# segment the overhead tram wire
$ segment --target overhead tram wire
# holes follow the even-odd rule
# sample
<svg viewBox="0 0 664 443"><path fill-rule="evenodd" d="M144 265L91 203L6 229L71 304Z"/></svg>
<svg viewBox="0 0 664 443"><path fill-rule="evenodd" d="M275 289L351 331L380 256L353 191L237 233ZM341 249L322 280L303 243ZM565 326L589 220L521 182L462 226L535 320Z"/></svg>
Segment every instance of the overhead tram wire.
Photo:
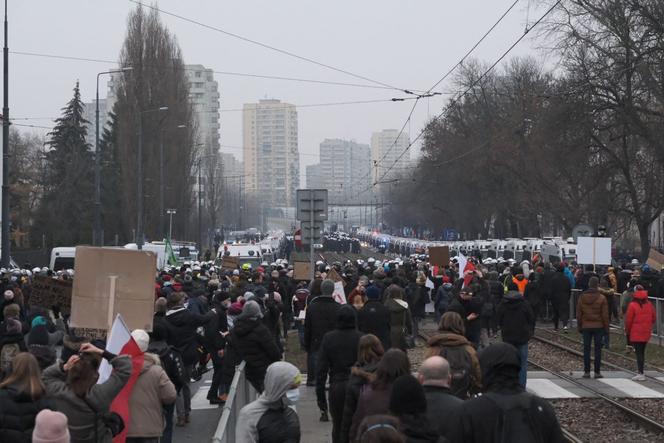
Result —
<svg viewBox="0 0 664 443"><path fill-rule="evenodd" d="M423 94L422 97L432 93L435 88L452 74L477 48L493 31L512 10L520 0L515 0L509 7L487 31L483 35L466 53L448 72ZM373 166L377 168L396 144L406 125L409 123L418 101L416 101L399 134L392 145L378 162ZM378 183L374 183L371 187L359 193L358 196L366 192ZM406 152L419 137L419 136L406 148ZM368 173L360 180L363 180L371 174L371 168ZM403 156L403 152L399 157L399 159Z"/></svg>
<svg viewBox="0 0 664 443"><path fill-rule="evenodd" d="M214 26L206 24L160 8L156 6L149 5L138 0L128 0L131 2L158 12L207 29L218 32L223 34L282 54L294 58L347 75L385 87L403 92L407 94L418 95L411 90L401 88L364 76L320 62L311 58L299 55L289 51L272 46Z"/></svg>
<svg viewBox="0 0 664 443"><path fill-rule="evenodd" d="M450 102L450 104L433 119L439 119L443 117L464 97L483 80L521 41L552 12L563 0L557 0L533 25L525 29L522 35L500 55L496 61L487 69L466 89ZM425 129L422 129L414 140L406 147L395 161L381 176L377 181L366 188L354 197L358 197L372 188L382 180L414 144L418 140L424 135Z"/></svg>
<svg viewBox="0 0 664 443"><path fill-rule="evenodd" d="M232 76L250 78L256 78L272 80L287 81L328 85L387 90L393 90L393 88L384 86L342 82L292 77L268 75L225 71L212 70L213 73L220 75ZM118 61L103 59L84 57L40 53L24 51L10 51L10 54L24 56L39 57L66 60L108 64L119 65ZM182 68L186 71L194 71L186 67Z"/></svg>

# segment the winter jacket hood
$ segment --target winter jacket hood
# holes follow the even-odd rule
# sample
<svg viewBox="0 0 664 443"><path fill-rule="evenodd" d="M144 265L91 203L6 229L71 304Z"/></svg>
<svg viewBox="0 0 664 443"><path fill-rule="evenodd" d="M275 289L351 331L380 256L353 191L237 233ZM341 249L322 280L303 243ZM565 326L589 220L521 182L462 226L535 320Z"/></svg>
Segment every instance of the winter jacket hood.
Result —
<svg viewBox="0 0 664 443"><path fill-rule="evenodd" d="M283 406L283 400L286 393L300 376L300 372L296 367L289 363L280 361L272 364L268 367L265 377L265 389L258 399L242 408L239 415L236 430L236 441L240 443L253 443L259 441L258 434L257 425L262 416L270 409L276 409Z"/></svg>
<svg viewBox="0 0 664 443"><path fill-rule="evenodd" d="M478 356L482 373L482 382L484 391L498 390L514 388L518 385L518 375L520 368L520 361L517 349L512 345L505 343L494 343L483 350L479 352Z"/></svg>
<svg viewBox="0 0 664 443"><path fill-rule="evenodd" d="M523 296L520 292L513 290L511 290L504 294L503 299L509 302L517 301L521 301L524 300Z"/></svg>
<svg viewBox="0 0 664 443"><path fill-rule="evenodd" d="M254 318L246 318L239 317L235 319L234 327L234 331L238 336L243 337L251 333L257 326L257 325L263 323L259 320Z"/></svg>
<svg viewBox="0 0 664 443"><path fill-rule="evenodd" d="M648 299L648 292L644 290L640 291L635 291L633 295L633 300L642 300L644 301Z"/></svg>
<svg viewBox="0 0 664 443"><path fill-rule="evenodd" d="M584 297L582 297L579 302L585 305L590 305L594 304L601 295L601 293L597 290L589 290L584 293Z"/></svg>
<svg viewBox="0 0 664 443"><path fill-rule="evenodd" d="M401 312L407 310L408 310L408 304L406 301L399 299L391 299L386 302L386 306L390 311L395 312Z"/></svg>
<svg viewBox="0 0 664 443"><path fill-rule="evenodd" d="M464 336L450 332L444 332L431 337L427 342L428 347L452 347L466 345L470 345L470 342Z"/></svg>
<svg viewBox="0 0 664 443"><path fill-rule="evenodd" d="M343 305L337 313L336 324L337 329L356 329L357 325L357 317L356 310L352 306L348 305Z"/></svg>

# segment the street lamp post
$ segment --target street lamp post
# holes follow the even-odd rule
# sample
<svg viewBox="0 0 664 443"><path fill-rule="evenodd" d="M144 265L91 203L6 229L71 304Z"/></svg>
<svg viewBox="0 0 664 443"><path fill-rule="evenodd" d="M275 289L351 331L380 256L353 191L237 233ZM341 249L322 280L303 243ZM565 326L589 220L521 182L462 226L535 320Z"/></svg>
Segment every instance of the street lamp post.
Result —
<svg viewBox="0 0 664 443"><path fill-rule="evenodd" d="M100 120L99 97L99 80L101 75L131 71L134 67L126 67L118 70L111 70L98 73L96 79L96 102L95 119L96 123L95 128L95 204L94 217L93 240L93 245L98 246L103 246L102 242L101 211L101 159L99 142L100 140Z"/></svg>
<svg viewBox="0 0 664 443"><path fill-rule="evenodd" d="M169 209L165 212L169 215L169 229L168 236L169 244L172 240L172 228L173 214L174 216L177 212L176 209Z"/></svg>
<svg viewBox="0 0 664 443"><path fill-rule="evenodd" d="M136 239L137 249L141 251L144 242L143 225L143 126L142 122L144 114L154 112L163 112L168 111L168 107L161 107L152 109L140 111L139 116L138 150L137 173L137 222Z"/></svg>
<svg viewBox="0 0 664 443"><path fill-rule="evenodd" d="M7 7L7 0L5 0L4 7L4 36L3 59L3 114L2 152L3 156L2 173L2 184L1 195L2 199L1 230L1 240L0 263L2 267L9 268L10 260L10 241L9 237L10 233L9 196L9 110L8 92L9 90L8 81L8 30Z"/></svg>

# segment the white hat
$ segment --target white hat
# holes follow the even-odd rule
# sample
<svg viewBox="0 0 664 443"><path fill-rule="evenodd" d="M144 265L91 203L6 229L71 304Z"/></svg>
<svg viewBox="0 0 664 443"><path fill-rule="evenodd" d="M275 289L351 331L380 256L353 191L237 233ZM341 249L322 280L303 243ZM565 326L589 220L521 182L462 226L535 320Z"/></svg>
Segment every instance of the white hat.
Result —
<svg viewBox="0 0 664 443"><path fill-rule="evenodd" d="M144 330L140 329L136 329L130 333L131 335L141 351L142 352L146 352L148 348L149 342L149 337L148 333Z"/></svg>

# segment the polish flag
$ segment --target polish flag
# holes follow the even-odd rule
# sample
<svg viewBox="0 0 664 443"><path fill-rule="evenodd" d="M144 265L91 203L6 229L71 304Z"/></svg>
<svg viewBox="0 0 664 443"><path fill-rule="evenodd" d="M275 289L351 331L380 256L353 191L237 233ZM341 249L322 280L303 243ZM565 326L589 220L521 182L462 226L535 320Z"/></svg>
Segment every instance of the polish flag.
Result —
<svg viewBox="0 0 664 443"><path fill-rule="evenodd" d="M460 278L463 278L464 280L462 287L469 285L472 280L473 276L471 275L466 275L466 272L475 270L475 266L472 262L467 260L467 259L463 254L459 253L458 263L459 267L460 274Z"/></svg>
<svg viewBox="0 0 664 443"><path fill-rule="evenodd" d="M125 424L124 430L113 439L113 443L125 443L129 425L130 409L129 400L134 386L143 367L144 361L144 356L140 349L132 337L129 329L126 325L121 315L117 314L107 341L106 349L110 352L117 355L128 355L132 357L132 373L127 383L115 398L111 405L111 411L115 412L121 416ZM105 359L101 365L99 371L99 379L98 383L102 383L108 379L112 372L112 367Z"/></svg>

